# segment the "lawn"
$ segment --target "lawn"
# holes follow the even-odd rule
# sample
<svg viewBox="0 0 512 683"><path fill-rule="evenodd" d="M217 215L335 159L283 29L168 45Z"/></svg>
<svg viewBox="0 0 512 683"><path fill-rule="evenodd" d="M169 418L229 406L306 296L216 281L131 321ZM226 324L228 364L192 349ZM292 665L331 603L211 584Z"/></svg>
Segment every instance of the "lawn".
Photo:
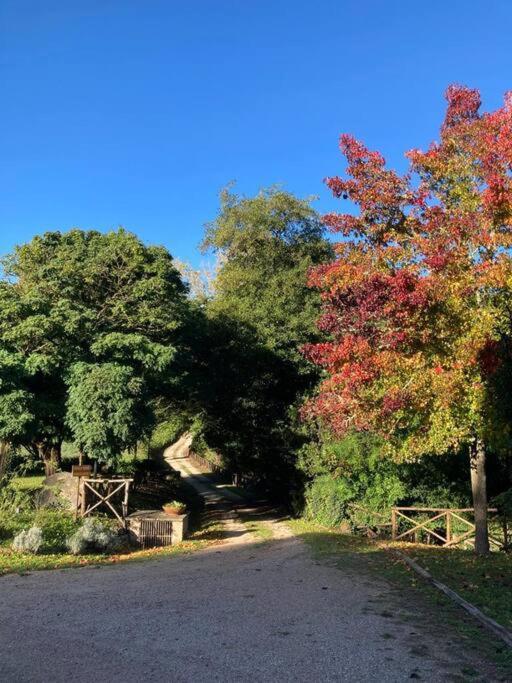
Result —
<svg viewBox="0 0 512 683"><path fill-rule="evenodd" d="M40 488L43 484L44 479L45 479L44 475L35 475L33 476L16 477L13 482L16 489L21 491L32 492Z"/></svg>
<svg viewBox="0 0 512 683"><path fill-rule="evenodd" d="M476 556L471 550L454 549L406 544L399 546L401 551L408 555L431 573L433 577L444 583L508 629L512 630L512 556L502 552L494 552L484 558Z"/></svg>
<svg viewBox="0 0 512 683"><path fill-rule="evenodd" d="M486 558L478 557L472 550L450 549L433 546L383 542L374 542L364 537L341 533L335 530L330 530L302 520L293 520L291 524L295 532L302 536L311 547L317 557L343 556L346 564L358 557L365 556L365 562L371 567L373 566L388 578L396 578L403 574L411 578L411 571L388 552L396 547L415 560L434 577L447 585L505 627L512 630L512 557L502 552L493 552ZM416 583L423 582L413 574L411 579Z"/></svg>

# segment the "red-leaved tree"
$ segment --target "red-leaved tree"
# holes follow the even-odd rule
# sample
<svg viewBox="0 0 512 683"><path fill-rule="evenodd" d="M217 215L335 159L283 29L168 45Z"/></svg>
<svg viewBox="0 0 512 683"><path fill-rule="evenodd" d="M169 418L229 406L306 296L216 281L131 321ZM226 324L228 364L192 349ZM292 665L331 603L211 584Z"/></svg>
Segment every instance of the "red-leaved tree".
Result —
<svg viewBox="0 0 512 683"><path fill-rule="evenodd" d="M454 85L447 89L448 107L438 140L425 152L409 151L410 172L403 176L385 168L384 158L349 135L341 135L340 148L348 163L346 178L332 177L326 180L335 197L347 199L359 206L357 215L331 213L324 218L332 230L344 236L336 247L336 260L313 271L309 280L323 295L323 314L319 322L327 341L307 347L306 356L326 370L326 376L315 398L306 405L305 414L315 417L339 436L350 430L375 432L385 437L390 457L414 460L429 452L443 454L469 446L476 528L476 551L488 553L485 447L504 424L497 424L496 411L489 396L489 386L500 365L503 347L508 345L512 326L508 302L512 286L512 96L507 95L503 107L491 113L479 114L480 96L476 90Z"/></svg>

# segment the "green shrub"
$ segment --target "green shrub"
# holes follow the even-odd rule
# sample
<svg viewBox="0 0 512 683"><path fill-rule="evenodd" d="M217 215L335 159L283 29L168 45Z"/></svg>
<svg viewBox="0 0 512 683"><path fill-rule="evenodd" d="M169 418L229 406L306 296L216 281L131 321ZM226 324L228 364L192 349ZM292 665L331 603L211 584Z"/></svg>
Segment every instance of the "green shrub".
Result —
<svg viewBox="0 0 512 683"><path fill-rule="evenodd" d="M24 553L37 554L41 549L43 545L43 533L41 529L33 525L30 529L19 532L15 537L12 544L13 549L18 552Z"/></svg>
<svg viewBox="0 0 512 683"><path fill-rule="evenodd" d="M307 516L326 526L336 526L344 521L352 527L368 525L373 526L379 519L374 513L385 513L405 494L405 487L399 476L399 466L381 456L381 442L371 435L350 434L343 439L336 441L325 439L315 445L310 445L302 451L302 468L310 474L317 475L306 490L305 499Z"/></svg>
<svg viewBox="0 0 512 683"><path fill-rule="evenodd" d="M35 513L34 520L34 524L42 529L43 537L43 551L48 552L61 552L66 550L67 546L67 539L79 529L80 524L71 513L61 510L46 508L42 508Z"/></svg>
<svg viewBox="0 0 512 683"><path fill-rule="evenodd" d="M18 489L14 484L12 477L4 476L0 481L0 540L4 540L12 538L30 524L33 518L33 502L31 496L27 493Z"/></svg>
<svg viewBox="0 0 512 683"><path fill-rule="evenodd" d="M0 512L0 541L11 539L17 534L31 525L33 518L33 513L28 512L20 513L12 513Z"/></svg>
<svg viewBox="0 0 512 683"><path fill-rule="evenodd" d="M322 525L332 527L340 525L343 521L348 519L348 503L354 500L355 495L354 491L349 482L345 479L336 479L329 475L322 475L314 480L307 489L305 497L306 503L305 513L308 518L314 520Z"/></svg>
<svg viewBox="0 0 512 683"><path fill-rule="evenodd" d="M115 463L114 471L116 475L122 476L128 478L132 478L137 470L138 465L139 461L135 460L128 460L122 459Z"/></svg>
<svg viewBox="0 0 512 683"><path fill-rule="evenodd" d="M108 525L97 519L88 517L73 535L67 539L67 547L72 554L79 555L89 553L113 553L122 549L123 545L123 539Z"/></svg>
<svg viewBox="0 0 512 683"><path fill-rule="evenodd" d="M13 477L3 477L0 481L0 513L18 513L28 511L33 509L33 501L31 495L15 486Z"/></svg>
<svg viewBox="0 0 512 683"><path fill-rule="evenodd" d="M189 418L180 413L175 413L157 425L152 434L150 441L149 451L150 455L156 454L174 442L189 428L190 424Z"/></svg>

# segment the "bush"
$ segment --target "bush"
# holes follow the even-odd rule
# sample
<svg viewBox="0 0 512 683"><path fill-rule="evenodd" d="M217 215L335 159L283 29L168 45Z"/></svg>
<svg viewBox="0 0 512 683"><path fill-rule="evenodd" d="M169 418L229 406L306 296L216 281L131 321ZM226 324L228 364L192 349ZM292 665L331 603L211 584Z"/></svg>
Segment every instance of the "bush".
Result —
<svg viewBox="0 0 512 683"><path fill-rule="evenodd" d="M115 463L115 466L111 468L113 470L113 474L127 478L133 478L137 470L137 468L139 463L140 462L132 459L131 460L121 459Z"/></svg>
<svg viewBox="0 0 512 683"><path fill-rule="evenodd" d="M158 455L164 449L179 439L179 438L190 426L190 418L183 414L177 412L157 424L150 439L149 450L149 455Z"/></svg>
<svg viewBox="0 0 512 683"><path fill-rule="evenodd" d="M25 492L18 490L13 484L13 479L5 475L0 481L0 540L11 538L24 529L27 525L31 523L33 516L33 502L30 495Z"/></svg>
<svg viewBox="0 0 512 683"><path fill-rule="evenodd" d="M67 546L70 552L75 555L90 553L112 553L120 550L123 546L123 542L119 535L108 526L97 519L91 518L86 518L82 525L67 541Z"/></svg>
<svg viewBox="0 0 512 683"><path fill-rule="evenodd" d="M399 465L381 457L381 445L378 439L369 435L351 434L337 442L327 440L303 450L302 455L309 467L306 471L317 476L305 491L305 511L307 516L326 526L337 526L344 521L354 527L368 525L372 526L378 521L374 513L384 513L404 495L405 487L399 476ZM351 502L360 507L351 507Z"/></svg>
<svg viewBox="0 0 512 683"><path fill-rule="evenodd" d="M331 527L338 526L348 518L348 509L347 504L355 498L354 491L351 487L349 481L345 479L335 479L329 475L322 475L314 480L309 486L306 491L305 499L306 503L305 513L307 517L325 526Z"/></svg>
<svg viewBox="0 0 512 683"><path fill-rule="evenodd" d="M43 551L50 552L61 552L67 550L67 539L78 530L80 523L76 521L71 513L61 510L44 508L37 511L34 517L34 525L40 527L43 533Z"/></svg>
<svg viewBox="0 0 512 683"><path fill-rule="evenodd" d="M33 502L31 496L26 492L22 491L15 487L12 477L5 476L0 481L0 513L15 514L28 511L33 508Z"/></svg>
<svg viewBox="0 0 512 683"><path fill-rule="evenodd" d="M25 553L37 554L43 546L43 533L41 529L33 525L29 530L21 531L14 539L12 546L15 551Z"/></svg>

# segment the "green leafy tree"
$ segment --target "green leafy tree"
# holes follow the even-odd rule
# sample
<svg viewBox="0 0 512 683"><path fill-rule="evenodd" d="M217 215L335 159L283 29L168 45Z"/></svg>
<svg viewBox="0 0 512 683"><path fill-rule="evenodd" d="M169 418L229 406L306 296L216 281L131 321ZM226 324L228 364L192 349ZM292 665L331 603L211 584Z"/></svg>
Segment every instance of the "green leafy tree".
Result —
<svg viewBox="0 0 512 683"><path fill-rule="evenodd" d="M176 382L175 367L181 326L187 310L186 290L168 252L163 247L146 247L136 236L121 229L104 234L74 229L66 233L54 232L35 237L31 242L17 248L3 261L4 273L0 285L0 438L25 447L41 457L49 474L59 463L62 440L72 437L80 447L93 442L85 439L86 425L80 425L80 414L87 421L93 413L94 379L105 373L115 383L124 372L130 374L130 382L140 382L142 392L147 400L160 391L169 391ZM134 438L135 422L141 427L147 420L136 421L124 405L124 416L131 426L111 431L112 425L104 425L105 434L117 434L107 450L110 455L123 444L118 435L124 432L128 441ZM84 404L82 413L74 412L67 417L68 394L77 395L79 378L85 381L88 404ZM96 396L100 404L115 400L108 387ZM100 450L95 446L91 456L100 457ZM71 397L69 406L76 405Z"/></svg>
<svg viewBox="0 0 512 683"><path fill-rule="evenodd" d="M304 439L297 417L297 408L303 396L317 381L317 371L299 352L299 346L317 339L316 320L319 313L320 297L306 286L309 269L332 256L330 244L324 237L322 223L309 202L277 189L264 190L254 198L241 198L227 191L222 192L219 216L207 228L203 247L214 251L221 260L213 286L214 295L198 306L195 343L198 378L197 402L202 419L204 441L222 456L230 469L261 483L276 497L286 498L297 481L296 454Z"/></svg>
<svg viewBox="0 0 512 683"><path fill-rule="evenodd" d="M210 302L209 309L212 314L223 314L254 331L263 345L285 359L293 361L298 367L311 369L312 365L305 363L300 351L301 346L317 336L315 321L318 316L320 296L308 288L308 275L310 268L332 258L332 248L324 236L324 229L321 219L312 207L310 200L302 200L287 192L272 188L262 191L253 198L240 197L226 190L221 193L221 207L217 219L207 226L203 247L221 255L221 264L214 283L215 295Z"/></svg>
<svg viewBox="0 0 512 683"><path fill-rule="evenodd" d="M91 458L110 464L115 461L119 454L127 448L133 447L142 436L148 436L153 423L153 414L150 408L151 396L143 379L129 366L112 363L93 364L77 363L72 368L70 375L66 422L77 443Z"/></svg>

